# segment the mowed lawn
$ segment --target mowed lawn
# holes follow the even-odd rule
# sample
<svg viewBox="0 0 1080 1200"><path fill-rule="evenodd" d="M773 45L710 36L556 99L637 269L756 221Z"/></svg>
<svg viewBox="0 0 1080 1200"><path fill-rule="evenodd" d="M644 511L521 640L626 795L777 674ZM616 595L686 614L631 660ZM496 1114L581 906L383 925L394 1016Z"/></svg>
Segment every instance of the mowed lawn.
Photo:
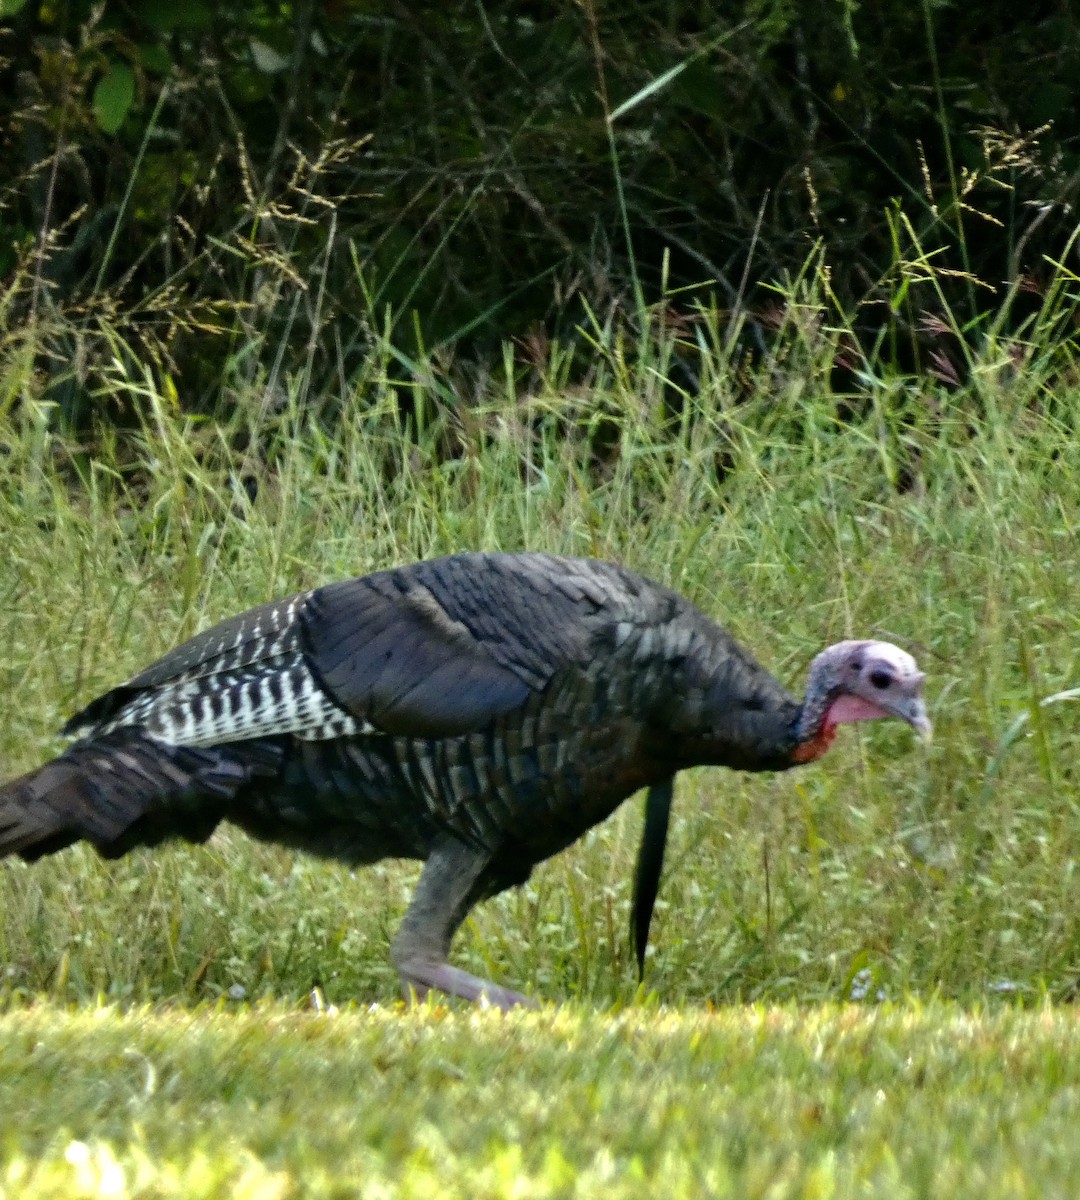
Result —
<svg viewBox="0 0 1080 1200"><path fill-rule="evenodd" d="M0 1110L4 1115L0 1185L6 1197L381 1197L770 1197L1066 1198L1080 1194L1080 1023L1071 1007L964 1011L948 1003L878 1006L735 1006L708 1012L638 1006L606 1014L571 1006L530 1014L392 1008L290 1012L281 1007L118 1010L112 1007L66 1010L43 1004L0 1016Z"/></svg>

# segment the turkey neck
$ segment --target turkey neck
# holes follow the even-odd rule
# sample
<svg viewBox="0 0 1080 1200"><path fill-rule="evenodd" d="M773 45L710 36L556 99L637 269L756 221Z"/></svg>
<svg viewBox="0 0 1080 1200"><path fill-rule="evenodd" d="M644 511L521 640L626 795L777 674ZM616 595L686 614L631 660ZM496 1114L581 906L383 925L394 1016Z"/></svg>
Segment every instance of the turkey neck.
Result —
<svg viewBox="0 0 1080 1200"><path fill-rule="evenodd" d="M719 628L713 625L706 652L688 656L675 689L674 712L670 711L664 721L668 742L667 750L676 768L713 765L748 771L786 770L795 764L802 705Z"/></svg>

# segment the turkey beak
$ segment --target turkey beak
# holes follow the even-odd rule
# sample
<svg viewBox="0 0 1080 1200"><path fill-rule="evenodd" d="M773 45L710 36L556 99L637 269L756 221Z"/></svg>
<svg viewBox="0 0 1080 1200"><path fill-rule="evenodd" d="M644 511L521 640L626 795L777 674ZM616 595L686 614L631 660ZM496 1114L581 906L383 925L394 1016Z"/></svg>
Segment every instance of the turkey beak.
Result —
<svg viewBox="0 0 1080 1200"><path fill-rule="evenodd" d="M917 710L905 718L913 728L920 739L928 744L932 739L933 727L926 710L925 704L920 697L914 702L913 707Z"/></svg>
<svg viewBox="0 0 1080 1200"><path fill-rule="evenodd" d="M918 690L926 676L920 673L914 681L915 692L887 706L894 714L912 727L920 739L926 742L931 741L933 728L923 699Z"/></svg>

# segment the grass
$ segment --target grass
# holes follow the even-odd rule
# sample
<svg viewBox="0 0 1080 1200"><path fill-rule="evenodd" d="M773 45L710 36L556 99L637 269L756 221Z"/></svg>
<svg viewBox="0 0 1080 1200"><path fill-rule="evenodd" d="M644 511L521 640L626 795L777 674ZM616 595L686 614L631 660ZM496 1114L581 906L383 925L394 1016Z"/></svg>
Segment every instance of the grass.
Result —
<svg viewBox="0 0 1080 1200"><path fill-rule="evenodd" d="M911 1001L877 1008L748 1006L709 1012L643 1008L605 1014L574 1007L506 1018L488 1011L454 1015L439 1009L296 1014L275 1006L251 1009L142 1010L29 1008L0 1016L0 1102L8 1115L0 1182L7 1195L75 1199L116 1195L280 1199L291 1197L626 1197L646 1195L783 1200L788 1197L1065 1198L1080 1188L1080 1155L1074 1134L1080 1114L1080 1029L1072 1013L1048 1009L977 1011Z"/></svg>
<svg viewBox="0 0 1080 1200"><path fill-rule="evenodd" d="M158 408L132 452L136 465L82 456L54 440L33 460L25 427L12 429L3 490L6 554L0 566L5 683L0 692L0 752L11 775L51 753L63 716L214 618L316 582L464 547L528 547L616 558L674 585L721 619L793 688L820 646L850 634L883 634L912 647L926 666L937 740L924 752L900 726L849 730L824 762L803 772L753 778L706 770L683 778L647 984L670 1002L846 998L854 974L868 969L887 994L934 991L967 1000L1000 986L1070 997L1077 981L1080 908L1074 849L1080 842L1075 704L1038 705L1080 679L1075 542L1080 525L1080 448L1066 431L1080 412L1080 394L1059 394L1056 416L1041 415L1024 393L998 390L992 419L964 409L902 432L919 464L918 484L901 493L890 480L890 435L871 438L873 420L843 428L804 400L764 433L717 407L672 436L628 408L618 457L599 469L584 449L540 432L522 463L521 406L491 405L462 457L439 460L422 438L410 471L386 470L401 441L385 412L356 413L332 440L310 422L261 430L262 462L227 448L226 435ZM209 998L233 989L295 1001L318 983L332 1000L390 1000L396 993L386 949L416 872L394 863L352 873L221 831L206 848L169 847L106 865L82 848L30 867L10 862L0 874L0 950L9 988L65 998ZM633 802L580 846L539 869L530 885L480 909L459 943L462 962L550 997L608 1004L635 994L624 934L640 809ZM713 465L721 434L735 463L721 482ZM237 482L244 472L260 472L254 501ZM1024 735L1009 745L1010 727L1026 716Z"/></svg>
<svg viewBox="0 0 1080 1200"><path fill-rule="evenodd" d="M64 716L214 618L321 581L461 548L531 548L616 558L678 588L723 622L793 689L818 648L845 635L884 635L912 648L927 670L936 741L924 750L896 725L847 730L822 764L773 778L701 770L682 778L644 992L639 990L627 944L630 873L641 821L637 800L511 893L480 907L454 944L458 964L567 1007L535 1017L400 1011L387 949L417 872L396 861L352 873L220 830L206 847L170 846L106 864L80 846L36 865L0 865L1 1186L18 1195L622 1195L661 1179L672 1195L1063 1195L1076 1193L1074 1036L1070 1009L1080 978L1078 728L1075 701L1052 698L1080 684L1080 398L1067 348L1036 344L1019 372L1015 345L982 344L959 388L865 364L850 395L831 395L828 374L845 338L800 298L769 359L752 369L726 359L721 328L699 323L701 386L672 419L675 342L595 331L595 373L572 388L557 361L526 385L512 372L477 383L470 406L455 402L456 377L433 362L414 372L409 429L386 363L375 351L353 391L316 406L299 387L272 409L245 393L224 425L178 413L167 381L115 367L108 389L136 419L123 436L102 428L80 440L58 434L23 357L0 363L0 444L0 760L10 776L51 754ZM301 1010L311 998L343 1009L333 1020Z"/></svg>

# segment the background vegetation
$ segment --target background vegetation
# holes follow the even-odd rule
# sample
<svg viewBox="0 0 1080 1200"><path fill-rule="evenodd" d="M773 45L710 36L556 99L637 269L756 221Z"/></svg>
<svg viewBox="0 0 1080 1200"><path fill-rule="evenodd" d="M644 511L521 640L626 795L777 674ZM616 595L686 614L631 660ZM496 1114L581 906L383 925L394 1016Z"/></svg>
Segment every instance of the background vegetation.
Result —
<svg viewBox="0 0 1080 1200"><path fill-rule="evenodd" d="M864 387L841 397L828 392L826 366L847 334L808 291L742 400L723 357L723 329L703 318L709 382L673 421L667 402L675 342L594 337L595 375L588 393L562 389L555 371L533 393L515 394L510 366L468 410L439 403L448 380L429 359L410 395L414 426L406 437L385 354L371 358L364 378L367 398L328 432L303 405L226 426L182 414L146 380L114 371L110 392L133 396L147 423L121 437L103 427L92 444L52 434L44 408L23 403L8 416L0 475L4 530L0 749L10 774L39 762L63 716L214 618L320 581L466 547L543 549L618 559L674 586L722 620L796 690L813 653L841 636L882 634L910 646L927 667L938 740L923 754L900 727L850 732L821 766L772 778L699 771L683 782L649 985L673 1001L847 997L861 971L888 995L940 992L969 1000L995 989L1072 998L1077 979L1080 898L1074 885L1080 816L1075 788L1076 722L1070 698L1043 702L1080 684L1076 548L1080 517L1080 390L1047 383L1073 369L1067 345L1048 355L1032 344L1026 370L1014 369L1014 342L988 348L963 389L866 370ZM0 879L0 952L12 988L69 997L281 996L297 1000L319 985L333 1001L395 997L386 946L415 874L394 864L350 874L223 832L204 849L173 848L106 865L82 849L29 868L7 863ZM627 888L640 815L632 803L582 847L546 866L528 887L483 908L461 944L464 961L552 998L629 999L637 986L626 955ZM1061 277L1060 306L1071 307L1075 279ZM591 414L607 411L601 438Z"/></svg>
<svg viewBox="0 0 1080 1200"><path fill-rule="evenodd" d="M842 376L860 354L876 354L891 302L903 305L898 338L886 349L896 366L964 375L966 354L998 319L1014 329L1039 309L1056 261L1071 261L1080 163L1080 26L1068 0L891 3L860 5L847 0L537 5L519 0L477 5L355 0L254 4L3 0L0 6L0 277L8 281L4 308L34 328L33 348L63 421L84 424L122 323L135 358L158 376L172 375L185 408L229 412L254 386L278 404L282 365L304 360L317 394L340 391L388 335L404 378L425 346L456 367L465 402L475 393L477 369L512 353L519 380L546 364L553 339L573 374L588 371L591 348L576 330L591 312L641 333L642 310L667 296L666 322L692 321L695 299L718 308L726 335L750 355L761 354L784 315L768 285L798 276L817 246L853 341L832 365ZM905 305L903 262L932 263L943 296ZM695 387L702 368L691 348L680 362L683 385Z"/></svg>

